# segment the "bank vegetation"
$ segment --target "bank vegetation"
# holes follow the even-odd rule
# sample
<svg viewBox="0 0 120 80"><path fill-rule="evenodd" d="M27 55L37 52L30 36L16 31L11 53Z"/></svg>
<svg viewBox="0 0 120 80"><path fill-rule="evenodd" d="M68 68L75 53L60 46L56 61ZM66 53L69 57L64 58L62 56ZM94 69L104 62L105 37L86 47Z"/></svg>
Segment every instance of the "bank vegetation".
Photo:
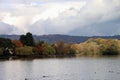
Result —
<svg viewBox="0 0 120 80"><path fill-rule="evenodd" d="M47 42L41 41L35 42L33 37L31 33L27 33L26 35L21 35L19 40L13 40L2 38L0 38L0 55L1 57L6 56L29 57L38 57L42 58L47 57L72 57L89 56L97 56L114 55L120 55L120 40L116 39L111 39L95 38L91 38L84 42L78 44L72 43L65 43L64 41L60 41L56 42L53 44L48 44ZM13 54L9 55L9 51L6 55L5 52L6 48L8 48L8 49L13 51Z"/></svg>

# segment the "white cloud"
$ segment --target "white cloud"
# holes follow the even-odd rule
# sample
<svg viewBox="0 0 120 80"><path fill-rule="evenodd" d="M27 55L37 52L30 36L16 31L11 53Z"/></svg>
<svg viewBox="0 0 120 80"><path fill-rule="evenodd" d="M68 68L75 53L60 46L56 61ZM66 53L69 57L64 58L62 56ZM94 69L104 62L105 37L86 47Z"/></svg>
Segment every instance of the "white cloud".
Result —
<svg viewBox="0 0 120 80"><path fill-rule="evenodd" d="M81 2L77 3L77 2L72 3L72 4L68 2L69 3L64 4L66 3L62 4L58 4L50 7L50 9L46 10L43 14L41 17L41 15L36 17L35 18L34 22L36 23L33 24L35 28L39 29L39 28L41 29L42 27L42 30L45 30L42 32L46 33L47 31L47 34L55 34L55 33L59 34L57 33L61 34L65 34L69 32L71 30L75 28L74 23L76 23L76 19L78 14L77 10L78 12L85 4L85 2ZM31 31L34 33L35 33L37 32L33 32L36 30L33 31L33 27L31 27L30 30ZM42 17L43 15L44 17L43 19ZM37 23L37 27L36 25ZM39 32L38 34L40 34Z"/></svg>
<svg viewBox="0 0 120 80"><path fill-rule="evenodd" d="M77 34L74 35L79 35L81 31L82 33L82 35L88 35L99 34L105 35L101 33L105 32L107 33L107 31L104 31L104 29L108 28L104 26L109 23L110 21L119 20L120 16L120 1L118 0L28 0L16 0L12 1L8 0L1 0L0 3L0 21L10 25L13 25L19 30L19 34L21 32L25 32L30 31L34 33L35 34L71 34L75 33L75 30L78 29ZM102 27L100 28L100 24L101 24L105 27ZM18 33L15 31L11 32L14 33ZM99 27L101 31L98 31ZM93 30L90 32L89 34L89 30ZM109 33L110 35L114 33ZM119 28L118 26L116 30ZM95 26L97 27L92 27Z"/></svg>

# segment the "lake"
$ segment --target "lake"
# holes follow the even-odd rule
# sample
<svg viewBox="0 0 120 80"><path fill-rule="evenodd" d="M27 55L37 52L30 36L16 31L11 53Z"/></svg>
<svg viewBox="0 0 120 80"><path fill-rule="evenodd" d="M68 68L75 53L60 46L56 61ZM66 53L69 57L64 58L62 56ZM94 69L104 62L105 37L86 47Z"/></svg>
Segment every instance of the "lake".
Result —
<svg viewBox="0 0 120 80"><path fill-rule="evenodd" d="M96 58L84 57L80 57L82 58L64 58L58 59L54 58L48 59L43 59L25 60L6 60L0 61L0 80L120 80L120 58L116 57L112 57Z"/></svg>

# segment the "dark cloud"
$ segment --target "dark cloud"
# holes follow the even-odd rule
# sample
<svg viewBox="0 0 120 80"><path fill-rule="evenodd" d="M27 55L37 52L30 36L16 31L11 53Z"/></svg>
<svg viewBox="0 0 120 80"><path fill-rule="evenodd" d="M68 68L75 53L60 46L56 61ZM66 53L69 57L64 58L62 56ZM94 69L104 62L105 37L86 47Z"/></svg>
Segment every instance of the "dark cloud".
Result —
<svg viewBox="0 0 120 80"><path fill-rule="evenodd" d="M92 35L96 36L100 35L99 36L103 35L102 36L110 35L108 36L115 35L120 35L120 18L118 19L106 22L93 24L91 25L85 26L82 28L77 28L67 34L76 35L82 35L87 36L85 35L90 36L94 36Z"/></svg>
<svg viewBox="0 0 120 80"><path fill-rule="evenodd" d="M20 30L19 29L12 25L7 24L2 22L0 22L0 34L20 34L24 32Z"/></svg>
<svg viewBox="0 0 120 80"><path fill-rule="evenodd" d="M1 22L0 23L0 34L11 34L12 32L13 30L14 32L14 27L11 25Z"/></svg>

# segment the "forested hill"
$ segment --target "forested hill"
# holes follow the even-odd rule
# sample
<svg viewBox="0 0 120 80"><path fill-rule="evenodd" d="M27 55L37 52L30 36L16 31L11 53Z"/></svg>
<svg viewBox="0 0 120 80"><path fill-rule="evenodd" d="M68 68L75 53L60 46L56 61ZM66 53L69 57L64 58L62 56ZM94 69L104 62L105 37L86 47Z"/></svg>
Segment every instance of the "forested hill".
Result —
<svg viewBox="0 0 120 80"><path fill-rule="evenodd" d="M119 39L120 41L120 35L110 36L90 36L92 37L84 36L76 36L62 35L39 35L41 36L34 35L35 42L36 41L44 41L50 43L54 43L58 41L63 41L69 43L78 43L83 42L89 39L90 38L98 38L111 39ZM12 40L19 39L20 35L0 35L0 38L8 38Z"/></svg>

